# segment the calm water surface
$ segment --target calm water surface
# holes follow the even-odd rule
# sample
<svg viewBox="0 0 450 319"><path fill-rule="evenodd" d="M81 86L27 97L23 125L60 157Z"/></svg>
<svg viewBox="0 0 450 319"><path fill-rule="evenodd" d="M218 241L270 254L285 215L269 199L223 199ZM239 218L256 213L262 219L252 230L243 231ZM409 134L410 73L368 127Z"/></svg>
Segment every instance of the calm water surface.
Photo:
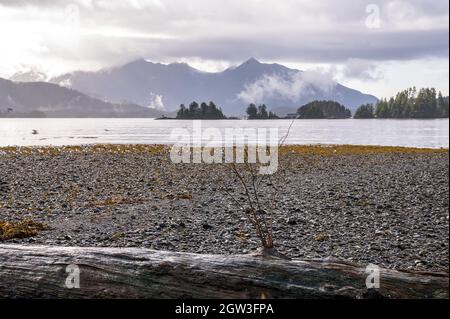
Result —
<svg viewBox="0 0 450 319"><path fill-rule="evenodd" d="M185 120L124 119L0 119L0 146L75 145L105 143L130 144L170 144L175 141L171 138L171 132L176 128L192 129L193 122ZM449 148L449 119L425 120L363 120L350 119L346 120L295 120L285 144L336 144L375 145L444 148ZM226 128L278 128L280 137L285 134L292 120L217 120L215 121L201 121L202 128L218 128L223 134ZM37 130L37 134L33 134L33 130Z"/></svg>

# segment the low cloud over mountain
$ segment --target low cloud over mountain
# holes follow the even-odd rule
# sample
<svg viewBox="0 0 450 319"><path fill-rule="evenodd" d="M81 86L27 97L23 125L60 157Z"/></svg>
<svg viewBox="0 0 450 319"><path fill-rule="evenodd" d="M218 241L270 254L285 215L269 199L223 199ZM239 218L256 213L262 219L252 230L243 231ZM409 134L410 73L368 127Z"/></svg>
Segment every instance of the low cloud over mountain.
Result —
<svg viewBox="0 0 450 319"><path fill-rule="evenodd" d="M161 116L161 112L132 104L125 104L111 103L90 97L80 92L53 84L41 82L14 82L0 78L0 117L19 117L23 116L32 117L41 117L45 116L50 117L156 117Z"/></svg>
<svg viewBox="0 0 450 319"><path fill-rule="evenodd" d="M278 109L282 114L293 111L303 104L318 99L329 99L338 101L353 110L363 103L372 103L376 101L376 97L368 95L344 86L334 81L331 76L320 72L291 69L279 64L268 64L262 63L252 58L236 67L229 68L222 72L213 73L203 72L191 67L187 64L183 63L162 64L149 62L142 59L117 67L105 69L95 72L76 72L67 74L51 79L53 83L70 87L95 97L111 101L133 103L153 107L158 109L175 110L182 103L188 104L192 101L213 101L223 108L224 112L229 115L239 115L244 113L247 105L251 103L264 103L271 109Z"/></svg>

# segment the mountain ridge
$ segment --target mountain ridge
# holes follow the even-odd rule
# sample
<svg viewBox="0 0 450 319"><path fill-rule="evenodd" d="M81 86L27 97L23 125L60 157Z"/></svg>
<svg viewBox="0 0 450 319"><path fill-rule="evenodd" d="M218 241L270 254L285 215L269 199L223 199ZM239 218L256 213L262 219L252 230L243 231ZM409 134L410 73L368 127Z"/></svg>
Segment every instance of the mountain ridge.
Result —
<svg viewBox="0 0 450 319"><path fill-rule="evenodd" d="M182 104L188 104L193 101L213 101L222 108L227 115L243 115L248 103L264 103L271 109L285 110L281 113L293 112L302 105L314 100L334 100L348 107L353 111L361 104L372 103L378 101L376 97L342 85L329 79L320 79L320 75L312 75L306 71L289 68L277 63L263 63L254 58L250 58L238 66L231 67L219 72L207 72L201 71L185 63L176 62L167 64L156 63L143 59L138 59L122 65L103 69L96 71L77 71L69 73L50 79L51 83L69 87L94 97L113 102L133 103L146 106L151 105L154 98L158 96L166 110L174 111ZM325 81L331 89L322 85L321 81Z"/></svg>
<svg viewBox="0 0 450 319"><path fill-rule="evenodd" d="M35 114L44 115L48 117L159 117L165 113L150 109L134 104L124 104L112 103L94 98L78 91L46 82L15 82L5 79L0 78L0 117L21 117L25 114Z"/></svg>

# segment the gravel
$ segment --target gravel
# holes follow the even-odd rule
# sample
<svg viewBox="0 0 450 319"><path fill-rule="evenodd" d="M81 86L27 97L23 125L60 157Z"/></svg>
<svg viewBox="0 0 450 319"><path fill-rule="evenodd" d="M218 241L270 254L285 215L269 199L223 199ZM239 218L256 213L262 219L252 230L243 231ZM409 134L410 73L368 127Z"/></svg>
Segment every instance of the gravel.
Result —
<svg viewBox="0 0 450 319"><path fill-rule="evenodd" d="M5 242L37 245L143 247L164 250L222 254L251 252L259 247L259 240L241 208L226 193L230 193L241 203L245 204L245 194L228 166L201 164L172 164L167 152L150 154L141 152L116 153L91 151L88 147L83 151L51 154L36 152L24 154L0 153L1 190L0 195L0 220L15 221L27 218L47 223L50 228L31 238L13 239ZM273 231L277 248L283 255L302 258L319 258L334 257L365 265L371 263L394 269L449 271L449 152L415 154L386 152L377 154L339 155L332 156L288 154L282 158L282 170L261 184L260 195L264 204L274 193L273 185L279 189L273 213Z"/></svg>

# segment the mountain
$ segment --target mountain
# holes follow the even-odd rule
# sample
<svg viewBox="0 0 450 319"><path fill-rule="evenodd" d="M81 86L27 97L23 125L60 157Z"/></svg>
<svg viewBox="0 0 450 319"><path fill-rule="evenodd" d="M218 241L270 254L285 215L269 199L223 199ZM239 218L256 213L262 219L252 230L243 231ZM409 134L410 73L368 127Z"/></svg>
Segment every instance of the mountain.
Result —
<svg viewBox="0 0 450 319"><path fill-rule="evenodd" d="M109 68L94 72L87 72L79 71L63 75L49 80L53 83L69 87L99 98L119 102L130 102L142 105L153 105L155 97L166 110L176 110L181 103L187 104L193 101L213 101L222 108L227 115L239 115L244 114L248 103L265 103L270 109L279 110L280 115L295 111L300 106L314 100L334 100L344 105L353 111L362 104L377 102L376 96L368 95L344 86L316 73L288 68L279 64L265 64L252 58L242 64L216 73L202 72L184 63L160 64L140 59L118 67Z"/></svg>
<svg viewBox="0 0 450 319"><path fill-rule="evenodd" d="M15 82L0 78L0 117L21 117L25 116L36 117L41 117L45 116L50 117L158 117L162 115L162 112L140 106L133 104L114 104L90 97L78 91L49 83L41 82Z"/></svg>
<svg viewBox="0 0 450 319"><path fill-rule="evenodd" d="M43 82L47 80L47 76L43 73L39 71L31 69L30 70L17 72L8 79L15 82Z"/></svg>

